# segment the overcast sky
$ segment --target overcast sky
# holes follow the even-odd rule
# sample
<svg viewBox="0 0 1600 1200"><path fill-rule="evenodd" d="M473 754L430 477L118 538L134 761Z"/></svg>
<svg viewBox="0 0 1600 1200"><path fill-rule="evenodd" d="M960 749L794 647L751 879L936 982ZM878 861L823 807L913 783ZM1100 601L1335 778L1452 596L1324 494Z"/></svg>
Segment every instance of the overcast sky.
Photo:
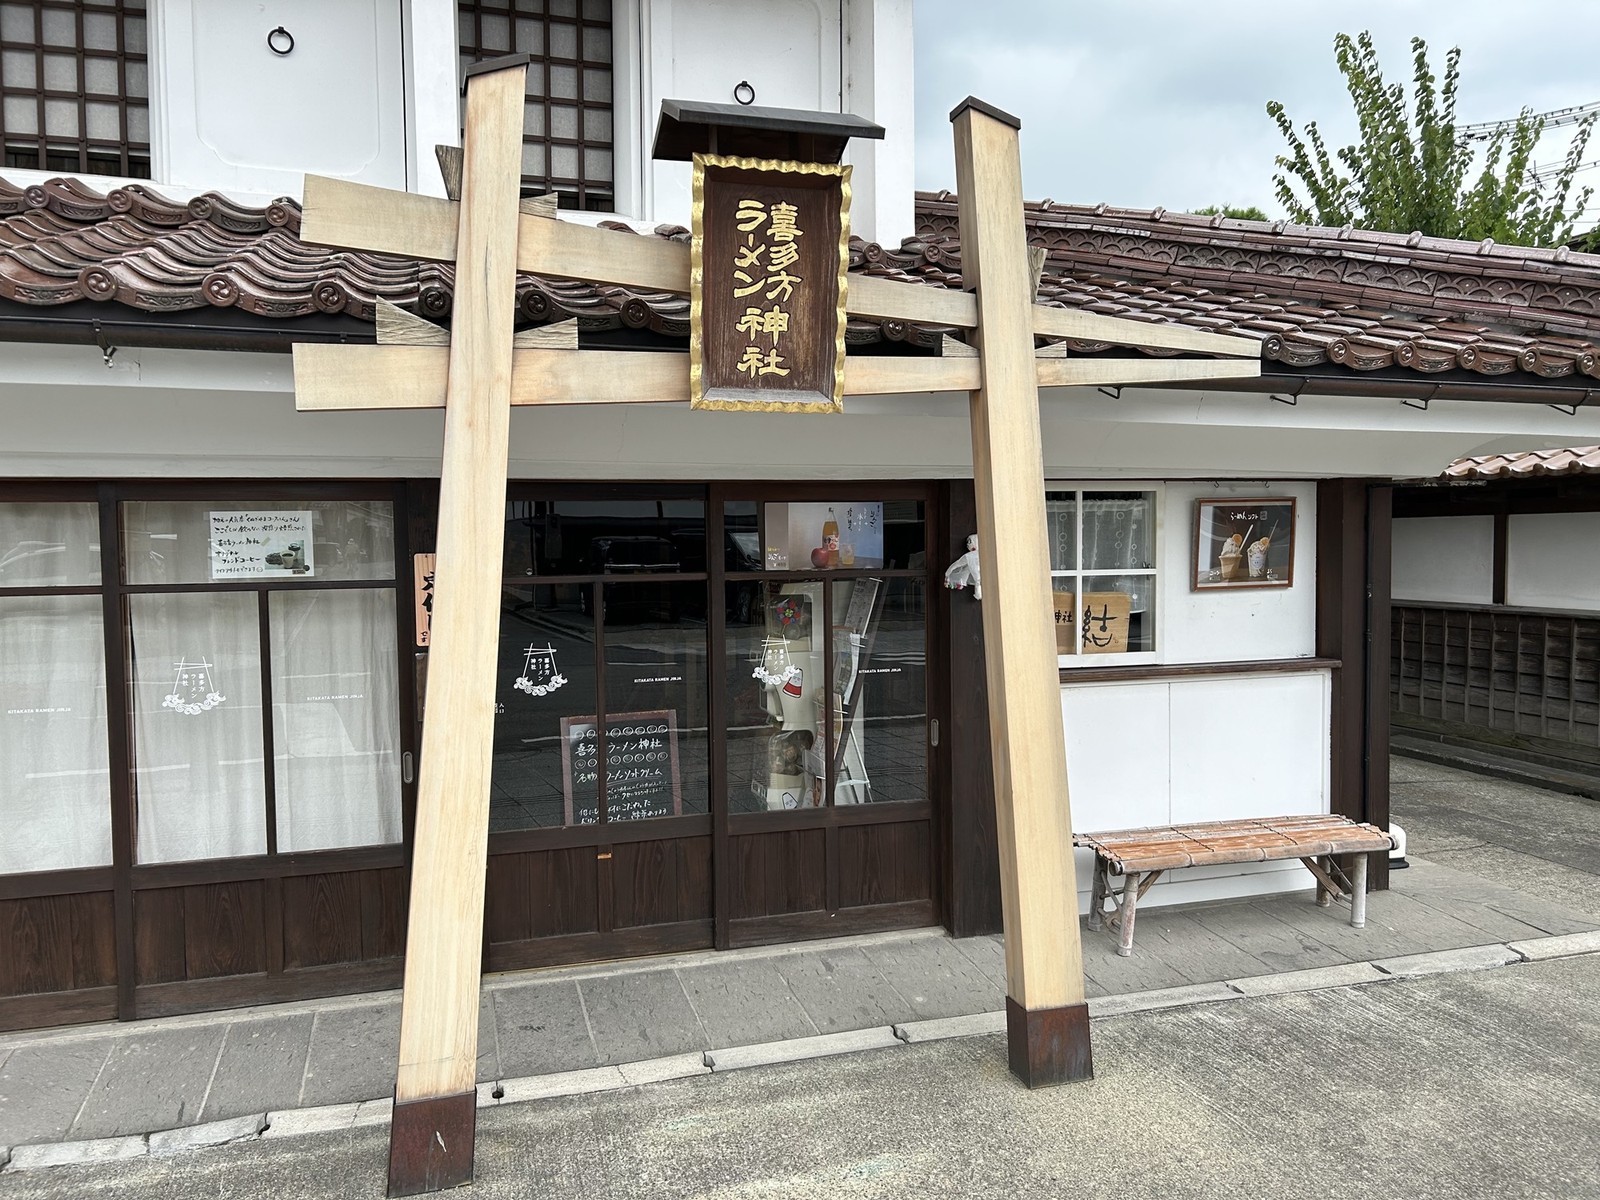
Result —
<svg viewBox="0 0 1600 1200"><path fill-rule="evenodd" d="M969 93L1021 117L1025 195L1031 199L1187 210L1213 203L1259 206L1273 216L1283 215L1273 193L1274 157L1285 144L1265 110L1267 100L1281 100L1298 127L1315 118L1333 147L1354 141L1354 117L1331 51L1335 33L1371 30L1388 80L1410 82L1409 38L1421 35L1441 76L1446 50L1459 44L1463 52L1457 119L1464 123L1511 117L1525 105L1541 111L1600 100L1600 75L1591 52L1594 0L986 0L916 0L917 186L924 189L955 188L948 111ZM1559 159L1568 144L1560 131L1551 131L1535 160ZM1600 170L1590 170L1579 179L1600 186ZM1600 158L1600 134L1584 158ZM1588 211L1600 219L1600 199Z"/></svg>

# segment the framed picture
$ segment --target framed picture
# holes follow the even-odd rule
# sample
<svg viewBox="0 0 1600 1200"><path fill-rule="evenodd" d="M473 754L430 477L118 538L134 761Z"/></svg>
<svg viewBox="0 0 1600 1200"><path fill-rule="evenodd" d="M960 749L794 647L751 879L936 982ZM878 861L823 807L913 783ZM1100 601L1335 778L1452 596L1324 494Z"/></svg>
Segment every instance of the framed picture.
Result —
<svg viewBox="0 0 1600 1200"><path fill-rule="evenodd" d="M1293 498L1278 497L1259 499L1197 499L1192 590L1267 588L1292 587L1296 504Z"/></svg>

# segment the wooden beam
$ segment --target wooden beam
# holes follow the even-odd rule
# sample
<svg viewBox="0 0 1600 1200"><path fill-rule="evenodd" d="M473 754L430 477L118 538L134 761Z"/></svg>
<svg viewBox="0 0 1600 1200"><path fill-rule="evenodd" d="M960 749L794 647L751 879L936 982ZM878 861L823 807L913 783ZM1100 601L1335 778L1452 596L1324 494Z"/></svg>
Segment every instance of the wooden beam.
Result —
<svg viewBox="0 0 1600 1200"><path fill-rule="evenodd" d="M973 460L984 590L983 608L1005 933L1009 1057L1012 1071L1033 1087L1092 1076L1079 929L1065 748L1053 619L1034 334L1031 269L1023 219L1020 157L1015 123L970 100L952 113L965 283L975 287L979 321L975 338L982 356L983 380L971 401Z"/></svg>
<svg viewBox="0 0 1600 1200"><path fill-rule="evenodd" d="M1132 385L1227 379L1256 378L1260 373L1260 360L1230 359L1143 359L1079 357L1037 359L1037 382L1040 387L1061 387L1099 385Z"/></svg>
<svg viewBox="0 0 1600 1200"><path fill-rule="evenodd" d="M437 144L435 150L447 196L452 201L459 201L462 173L462 148L445 144ZM556 193L545 193L535 196L525 197L519 200L519 213L532 216L553 219L557 217L560 199Z"/></svg>
<svg viewBox="0 0 1600 1200"><path fill-rule="evenodd" d="M312 175L306 175L301 237L308 242L443 261L456 258L454 215L457 206L449 201ZM523 215L519 221L517 264L520 270L554 278L580 279L685 295L689 289L689 247L676 241ZM1032 330L1037 335L1258 359L1261 345L1256 339L1213 334L1173 324L1131 320L1042 305L1032 305ZM849 315L966 328L977 325L977 303L969 292L853 274L847 282L846 308Z"/></svg>
<svg viewBox="0 0 1600 1200"><path fill-rule="evenodd" d="M1179 324L1148 322L1088 313L1073 309L1041 305L1033 307L1033 332L1040 336L1072 338L1087 341L1156 349L1168 349L1260 360L1262 343L1254 338L1223 335L1190 329Z"/></svg>
<svg viewBox="0 0 1600 1200"><path fill-rule="evenodd" d="M293 346L297 410L310 411L442 408L449 355L444 347L409 345L339 345L302 343ZM689 401L688 354L679 352L519 349L513 354L512 405L667 403ZM940 391L968 391L978 386L982 372L978 358L861 358L846 359L846 395L911 394Z"/></svg>
<svg viewBox="0 0 1600 1200"><path fill-rule="evenodd" d="M576 321L518 332L514 341L512 405L667 403L688 400L688 354L681 352L576 350ZM380 324L380 345L297 344L293 349L296 381L296 407L303 411L442 408L448 359L441 336L447 332L411 317L435 333L414 333L408 341L393 341ZM1151 384L1255 377L1260 363L1241 360L1040 357L1034 361L1038 387ZM964 346L967 352L940 358L859 356L846 359L845 392L847 396L911 394L974 390L982 383L982 363L975 350Z"/></svg>
<svg viewBox="0 0 1600 1200"><path fill-rule="evenodd" d="M445 211L459 214L457 280L450 349L414 348L413 353L447 355L447 392L427 704L422 739L394 1115L390 1145L389 1196L408 1195L466 1183L472 1175L483 914L502 569L515 301L515 264L526 64L471 76L466 101L463 200Z"/></svg>

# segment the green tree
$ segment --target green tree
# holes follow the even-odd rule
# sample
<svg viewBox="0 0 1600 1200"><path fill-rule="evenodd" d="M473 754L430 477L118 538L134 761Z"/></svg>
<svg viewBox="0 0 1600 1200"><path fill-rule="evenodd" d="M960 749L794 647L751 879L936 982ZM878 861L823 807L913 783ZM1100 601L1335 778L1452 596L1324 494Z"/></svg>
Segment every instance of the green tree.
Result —
<svg viewBox="0 0 1600 1200"><path fill-rule="evenodd" d="M1193 215L1213 216L1220 215L1228 218L1258 221L1266 221L1270 219L1264 211L1255 206L1244 207L1224 205L1210 205L1194 210Z"/></svg>
<svg viewBox="0 0 1600 1200"><path fill-rule="evenodd" d="M1528 108L1477 145L1457 135L1456 108L1461 53L1458 47L1448 51L1442 85L1434 76L1423 39L1412 38L1414 92L1410 107L1403 86L1384 81L1370 32L1354 39L1342 32L1334 40L1336 59L1355 109L1361 140L1331 155L1316 122L1307 123L1299 136L1280 102L1268 102L1267 110L1288 143L1289 153L1276 157L1275 194L1295 222L1333 226L1351 224L1374 230L1541 246L1565 242L1592 192L1588 188L1571 198L1573 180L1596 120L1593 114L1579 125L1561 168L1546 180L1529 169L1545 122Z"/></svg>

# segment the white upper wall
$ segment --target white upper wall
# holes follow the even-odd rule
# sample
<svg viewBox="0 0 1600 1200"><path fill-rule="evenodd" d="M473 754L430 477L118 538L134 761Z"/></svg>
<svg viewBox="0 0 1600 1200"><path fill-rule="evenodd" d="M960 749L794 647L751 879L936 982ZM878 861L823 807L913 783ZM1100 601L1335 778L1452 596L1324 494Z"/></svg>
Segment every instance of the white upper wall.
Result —
<svg viewBox="0 0 1600 1200"><path fill-rule="evenodd" d="M176 199L215 189L252 204L300 194L306 171L440 196L433 146L459 143L457 0L149 0L153 186ZM886 141L854 146L854 232L895 245L913 229L913 72L911 0L612 0L614 78L613 127L617 214L568 214L583 221L613 215L648 225L689 222L688 164L651 162L650 151L662 99L730 102L740 81L750 82L758 105L858 114L886 127ZM266 36L280 26L295 39L292 53L273 54ZM7 170L6 177L25 186L59 173ZM93 175L88 185L102 190L129 181Z"/></svg>
<svg viewBox="0 0 1600 1200"><path fill-rule="evenodd" d="M1514 606L1594 611L1600 608L1600 512L1513 514L1508 518L1507 541L1507 603Z"/></svg>
<svg viewBox="0 0 1600 1200"><path fill-rule="evenodd" d="M1391 595L1397 600L1450 603L1487 604L1492 602L1494 518L1489 515L1400 518L1393 522Z"/></svg>

